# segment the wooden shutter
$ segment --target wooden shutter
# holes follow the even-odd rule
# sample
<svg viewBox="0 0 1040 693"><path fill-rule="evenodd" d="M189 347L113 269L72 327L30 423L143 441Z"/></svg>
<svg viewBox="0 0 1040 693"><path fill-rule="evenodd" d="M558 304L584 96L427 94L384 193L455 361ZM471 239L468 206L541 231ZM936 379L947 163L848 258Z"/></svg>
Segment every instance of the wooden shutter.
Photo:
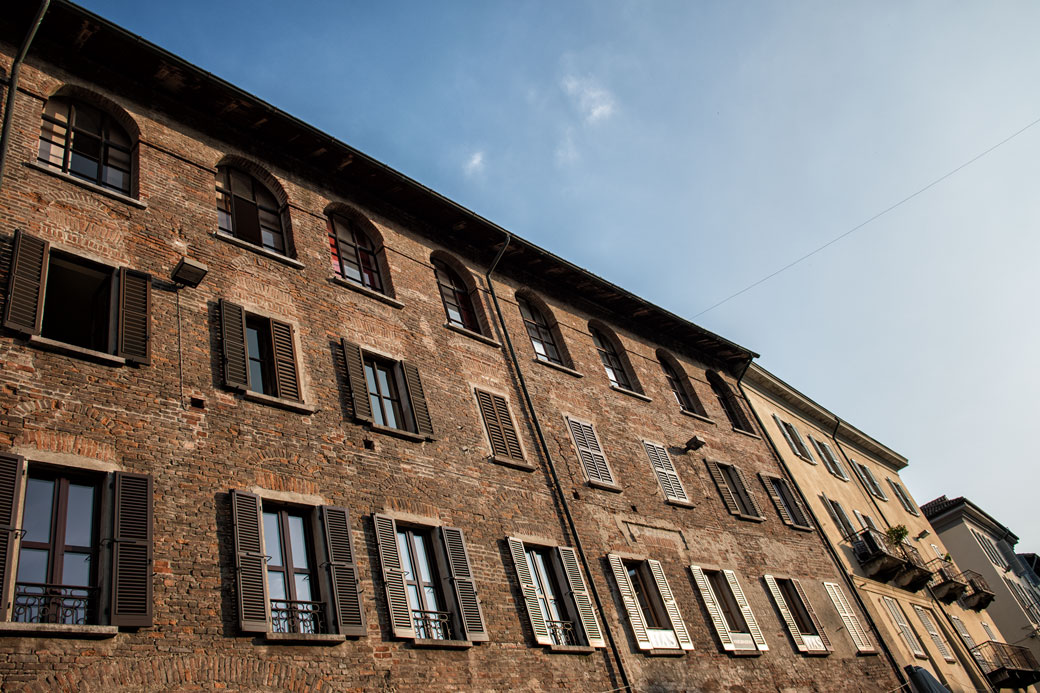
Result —
<svg viewBox="0 0 1040 693"><path fill-rule="evenodd" d="M785 478L765 473L759 473L760 478L782 521L790 526L803 529L811 529L811 525L807 511L790 483Z"/></svg>
<svg viewBox="0 0 1040 693"><path fill-rule="evenodd" d="M633 634L639 649L644 650L653 649L647 630L645 622L626 568L620 557L613 554L608 554L608 560L611 566L623 605L628 615Z"/></svg>
<svg viewBox="0 0 1040 693"><path fill-rule="evenodd" d="M491 444L493 456L522 461L523 455L518 436L511 417L506 400L500 396L477 390L476 394L479 407Z"/></svg>
<svg viewBox="0 0 1040 693"><path fill-rule="evenodd" d="M15 577L12 570L13 559L17 549L16 526L23 474L23 457L0 452L0 600L4 600L0 605L0 614L6 613L6 597L9 593L9 588Z"/></svg>
<svg viewBox="0 0 1040 693"><path fill-rule="evenodd" d="M723 573L730 587L739 608L747 624L758 651L766 651L769 649L749 603L739 583L734 571L730 570L722 570Z"/></svg>
<svg viewBox="0 0 1040 693"><path fill-rule="evenodd" d="M704 571L701 567L691 564L690 569L703 600L714 628L722 646L725 651L735 651L736 647L732 639L721 608Z"/></svg>
<svg viewBox="0 0 1040 693"><path fill-rule="evenodd" d="M722 473L717 461L705 459L710 475L715 483L727 510L732 514L737 515L741 515L741 510L737 503L734 492L730 487Z"/></svg>
<svg viewBox="0 0 1040 693"><path fill-rule="evenodd" d="M416 636L407 595L404 573L398 548L396 523L392 518L377 514L373 516L383 577L387 598L388 611L393 635L400 638L415 638Z"/></svg>
<svg viewBox="0 0 1040 693"><path fill-rule="evenodd" d="M825 587L831 600L854 644L859 652L876 652L866 631L862 626L856 614L840 586L836 583L824 582Z"/></svg>
<svg viewBox="0 0 1040 693"><path fill-rule="evenodd" d="M489 323L482 298L482 292L474 280L472 289L469 293L470 300L473 311L476 318L479 330L481 334L489 338L493 338L493 334L490 323Z"/></svg>
<svg viewBox="0 0 1040 693"><path fill-rule="evenodd" d="M153 618L153 589L152 574L153 494L152 477L148 475L116 472L114 478L113 567L110 624L118 626L151 627Z"/></svg>
<svg viewBox="0 0 1040 693"><path fill-rule="evenodd" d="M457 528L441 527L441 533L447 558L447 562L459 612L459 616L468 641L485 641L489 639L477 594L462 530Z"/></svg>
<svg viewBox="0 0 1040 693"><path fill-rule="evenodd" d="M249 389L249 374L246 341L245 312L241 306L222 299L219 302L223 358L224 385L230 388L245 390Z"/></svg>
<svg viewBox="0 0 1040 693"><path fill-rule="evenodd" d="M774 576L767 574L763 576L770 593L793 640L796 647L799 652L807 652L808 648L792 612L784 597Z"/></svg>
<svg viewBox="0 0 1040 693"><path fill-rule="evenodd" d="M882 600L888 610L893 621L899 630L905 642L911 651L916 656L925 657L927 656L921 643L907 621L904 614L901 609L895 601L889 597L883 595Z"/></svg>
<svg viewBox="0 0 1040 693"><path fill-rule="evenodd" d="M802 457L802 454L784 423L780 420L776 414L773 414L772 417L777 427L780 431L791 449L797 457Z"/></svg>
<svg viewBox="0 0 1040 693"><path fill-rule="evenodd" d="M947 662L954 662L956 661L945 639L939 631L931 612L917 605L913 605L914 609L940 654Z"/></svg>
<svg viewBox="0 0 1040 693"><path fill-rule="evenodd" d="M235 549L235 563L238 598L239 627L242 632L267 632L269 628L269 606L266 575L266 559L262 531L262 512L261 499L257 494L232 489L231 494Z"/></svg>
<svg viewBox="0 0 1040 693"><path fill-rule="evenodd" d="M336 632L343 635L362 636L367 633L365 618L360 596L360 586L351 531L349 513L346 508L334 506L323 506L321 512L330 581L333 612L336 618Z"/></svg>
<svg viewBox="0 0 1040 693"><path fill-rule="evenodd" d="M852 463L861 479L871 494L887 502L888 498L881 487L876 478L868 467L860 463L853 461Z"/></svg>
<svg viewBox="0 0 1040 693"><path fill-rule="evenodd" d="M3 323L4 327L24 333L36 335L40 333L43 313L43 302L49 258L49 243L20 231L16 230Z"/></svg>
<svg viewBox="0 0 1040 693"><path fill-rule="evenodd" d="M523 597L529 621L537 643L541 645L552 645L553 641L549 634L547 625L540 608L536 586L527 559L526 551L522 541L508 536L507 540L521 592Z"/></svg>
<svg viewBox="0 0 1040 693"><path fill-rule="evenodd" d="M856 534L856 531L842 506L838 503L829 499L821 493L820 497L823 503L843 538L848 538Z"/></svg>
<svg viewBox="0 0 1040 693"><path fill-rule="evenodd" d="M146 365L150 363L150 320L151 276L147 273L121 268L120 273L118 335L118 346L117 355L130 362Z"/></svg>
<svg viewBox="0 0 1040 693"><path fill-rule="evenodd" d="M365 376L362 352L360 346L343 338L341 342L344 356L348 385L354 418L359 421L372 422L373 418L371 402L369 395Z"/></svg>
<svg viewBox="0 0 1040 693"><path fill-rule="evenodd" d="M885 478L896 496L905 510L918 517L919 512L902 487L902 486L897 483L892 481L891 478Z"/></svg>
<svg viewBox="0 0 1040 693"><path fill-rule="evenodd" d="M402 360L401 366L406 384L410 403L415 422L417 432L426 436L433 436L433 430L432 421L418 370L415 366Z"/></svg>
<svg viewBox="0 0 1040 693"><path fill-rule="evenodd" d="M667 451L664 447L648 441L643 441L644 448L654 471L667 498L685 502L689 502L689 498L683 486L672 461Z"/></svg>
<svg viewBox="0 0 1040 693"><path fill-rule="evenodd" d="M270 319L273 352L274 372L278 397L297 401L301 400L293 336L293 329L290 324Z"/></svg>
<svg viewBox="0 0 1040 693"><path fill-rule="evenodd" d="M742 488L741 492L747 502L755 517L764 518L761 507L757 499L752 493L748 482L747 477L742 469L734 466L734 468L740 480Z"/></svg>
<svg viewBox="0 0 1040 693"><path fill-rule="evenodd" d="M256 203L235 194L232 198L233 224L234 236L258 246L262 246L262 237L259 219L259 212ZM252 185L258 185L254 181Z"/></svg>
<svg viewBox="0 0 1040 693"><path fill-rule="evenodd" d="M795 525L794 519L788 510L784 501L775 487L773 482L777 477L760 472L759 476L781 519L787 525Z"/></svg>
<svg viewBox="0 0 1040 693"><path fill-rule="evenodd" d="M799 580L793 578L791 582L800 598L805 609L814 625L821 640L825 648L829 651L833 649L824 629L822 623L818 617Z"/></svg>
<svg viewBox="0 0 1040 693"><path fill-rule="evenodd" d="M568 418L568 424L580 459L588 479L593 481L611 485L615 484L613 475L592 425Z"/></svg>
<svg viewBox="0 0 1040 693"><path fill-rule="evenodd" d="M647 563L655 582L676 638L682 650L693 650L694 646L683 621L675 599L659 561L648 559Z"/></svg>
<svg viewBox="0 0 1040 693"><path fill-rule="evenodd" d="M606 646L605 640L596 616L586 583L580 571L576 551L570 547L557 547L557 551L576 611L585 633L587 644L592 647L601 648Z"/></svg>

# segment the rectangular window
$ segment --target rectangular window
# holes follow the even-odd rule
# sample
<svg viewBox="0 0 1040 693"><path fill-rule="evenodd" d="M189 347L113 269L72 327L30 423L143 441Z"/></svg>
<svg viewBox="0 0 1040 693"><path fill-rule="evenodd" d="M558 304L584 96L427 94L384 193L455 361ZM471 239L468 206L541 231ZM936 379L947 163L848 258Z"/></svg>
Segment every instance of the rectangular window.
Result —
<svg viewBox="0 0 1040 693"><path fill-rule="evenodd" d="M881 531L870 515L854 510L854 513L863 529L871 529L877 531Z"/></svg>
<svg viewBox="0 0 1040 693"><path fill-rule="evenodd" d="M246 312L241 306L221 299L220 310L225 386L240 390L297 402L302 402L292 325L278 320Z"/></svg>
<svg viewBox="0 0 1040 693"><path fill-rule="evenodd" d="M885 501L889 500L887 496L870 469L867 466L853 460L852 464L869 493L881 500Z"/></svg>
<svg viewBox="0 0 1040 693"><path fill-rule="evenodd" d="M489 440L493 457L509 460L515 462L524 462L524 457L519 438L506 399L502 396L482 391L475 391L479 408Z"/></svg>
<svg viewBox="0 0 1040 693"><path fill-rule="evenodd" d="M690 568L723 650L742 653L756 653L769 650L766 642L748 601L741 587L734 571L706 569L692 564Z"/></svg>
<svg viewBox="0 0 1040 693"><path fill-rule="evenodd" d="M823 495L820 495L825 507L830 515L842 537L847 540L856 534L857 532L846 512L840 503L832 500Z"/></svg>
<svg viewBox="0 0 1040 693"><path fill-rule="evenodd" d="M824 585L833 604L855 645L859 653L874 653L876 650L851 605L848 601L841 587L837 583L823 582Z"/></svg>
<svg viewBox="0 0 1040 693"><path fill-rule="evenodd" d="M343 339L341 343L344 357L343 369L354 417L357 421L387 428L411 432L432 439L433 433L432 420L418 369L409 362L391 360L362 350L359 345Z"/></svg>
<svg viewBox="0 0 1040 693"><path fill-rule="evenodd" d="M908 622L902 609L892 598L885 596L881 600L891 616L893 622L902 636L906 645L915 657L926 659L927 655L921 643L916 634Z"/></svg>
<svg viewBox="0 0 1040 693"><path fill-rule="evenodd" d="M900 503L908 513L909 512L915 516L919 516L919 511L914 503L901 485L890 478L886 479Z"/></svg>
<svg viewBox="0 0 1040 693"><path fill-rule="evenodd" d="M777 426L785 438L795 455L811 463L816 464L811 452L798 431L793 425L780 419L774 413L773 418Z"/></svg>
<svg viewBox="0 0 1040 693"><path fill-rule="evenodd" d="M760 473L759 475L783 522L791 527L808 530L812 528L808 513L799 497L787 479L766 473Z"/></svg>
<svg viewBox="0 0 1040 693"><path fill-rule="evenodd" d="M982 534L974 529L970 529L972 533L988 558L994 565L1006 571L1010 567L1008 563L1001 553L997 548L995 543L989 537Z"/></svg>
<svg viewBox="0 0 1040 693"><path fill-rule="evenodd" d="M643 441L644 449L650 461L653 470L665 495L667 500L688 504L690 501L666 448L653 442Z"/></svg>
<svg viewBox="0 0 1040 693"><path fill-rule="evenodd" d="M914 604L914 609L919 619L942 657L945 661L953 663L956 660L945 638L940 631L935 621L933 613L929 610Z"/></svg>
<svg viewBox="0 0 1040 693"><path fill-rule="evenodd" d="M794 579L778 578L765 574L764 578L770 593L791 635L797 650L804 653L827 654L830 650L830 643L799 581Z"/></svg>
<svg viewBox="0 0 1040 693"><path fill-rule="evenodd" d="M835 476L844 481L849 481L849 477L844 466L831 447L827 442L818 440L810 435L809 438L830 473Z"/></svg>
<svg viewBox="0 0 1040 693"><path fill-rule="evenodd" d="M651 559L643 560L626 560L615 554L609 554L608 559L638 647L642 650L693 650L693 644L682 618L675 599L660 562Z"/></svg>
<svg viewBox="0 0 1040 693"><path fill-rule="evenodd" d="M734 465L712 460L706 460L709 472L716 484L725 506L730 513L744 519L760 521L765 519L761 511L760 505L750 491L743 471Z"/></svg>
<svg viewBox="0 0 1040 693"><path fill-rule="evenodd" d="M581 463L586 476L591 485L616 489L615 479L599 440L592 424L567 417L566 420Z"/></svg>

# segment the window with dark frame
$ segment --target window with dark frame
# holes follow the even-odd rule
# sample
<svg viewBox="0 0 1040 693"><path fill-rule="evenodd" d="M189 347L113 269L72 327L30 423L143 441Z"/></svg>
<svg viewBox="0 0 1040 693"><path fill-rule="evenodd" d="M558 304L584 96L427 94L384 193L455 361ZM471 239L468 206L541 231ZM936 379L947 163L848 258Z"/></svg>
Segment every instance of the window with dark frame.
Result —
<svg viewBox="0 0 1040 693"><path fill-rule="evenodd" d="M343 351L348 401L352 407L353 418L359 423L373 425L378 429L394 429L427 437L432 440L434 430L429 408L418 369L408 361L395 361L364 350L357 344L342 338L341 345Z"/></svg>
<svg viewBox="0 0 1040 693"><path fill-rule="evenodd" d="M61 97L48 99L43 111L38 161L81 179L126 195L131 195L133 150L136 146L124 129L109 115L100 109L82 102Z"/></svg>
<svg viewBox="0 0 1040 693"><path fill-rule="evenodd" d="M745 654L755 654L769 649L761 629L744 592L734 571L724 569L704 568L691 564L690 569L723 650Z"/></svg>
<svg viewBox="0 0 1040 693"><path fill-rule="evenodd" d="M693 649L693 643L685 624L661 563L652 559L627 559L615 554L608 554L608 560L636 642L640 650L684 651Z"/></svg>
<svg viewBox="0 0 1040 693"><path fill-rule="evenodd" d="M470 290L460 276L442 260L434 259L432 262L448 323L476 333L481 333L480 325L475 312Z"/></svg>
<svg viewBox="0 0 1040 693"><path fill-rule="evenodd" d="M792 580L777 578L777 585L802 635L813 635L818 636L820 632L810 615L796 589Z"/></svg>
<svg viewBox="0 0 1040 693"><path fill-rule="evenodd" d="M723 380L715 371L707 371L706 376L723 410L734 429L748 433L754 433L754 428L739 402L739 398L730 385Z"/></svg>
<svg viewBox="0 0 1040 693"><path fill-rule="evenodd" d="M560 365L565 365L563 359L557 346L551 329L542 312L523 297L517 297L518 305L528 334L538 360L546 361Z"/></svg>
<svg viewBox="0 0 1040 693"><path fill-rule="evenodd" d="M266 564L268 592L271 612L271 631L279 633L328 633L325 623L325 605L320 596L315 567L313 538L310 529L312 512L264 503L263 522L266 555L270 557Z"/></svg>
<svg viewBox="0 0 1040 693"><path fill-rule="evenodd" d="M820 496L824 499L825 506L834 521L837 528L841 534L846 540L855 535L857 531L854 527L843 506L837 501L832 500L824 496Z"/></svg>
<svg viewBox="0 0 1040 693"><path fill-rule="evenodd" d="M338 275L351 282L380 293L386 293L383 279L381 275L379 255L383 248L376 248L368 234L352 219L333 213L329 218L329 234L333 266Z"/></svg>
<svg viewBox="0 0 1040 693"><path fill-rule="evenodd" d="M779 501L790 520L790 524L800 527L812 527L807 513L786 479L773 476L763 476L770 492L771 497Z"/></svg>
<svg viewBox="0 0 1040 693"><path fill-rule="evenodd" d="M374 422L378 425L405 430L410 430L403 410L397 380L397 372L396 365L392 362L381 360L366 354L364 359L365 379L367 384Z"/></svg>
<svg viewBox="0 0 1040 693"><path fill-rule="evenodd" d="M767 588L785 624L797 650L804 654L827 655L831 650L831 643L798 579L777 577L767 574L763 576Z"/></svg>
<svg viewBox="0 0 1040 693"><path fill-rule="evenodd" d="M728 512L744 520L761 521L765 519L758 501L751 492L748 486L747 480L742 470L733 464L705 458L705 463Z"/></svg>
<svg viewBox="0 0 1040 693"><path fill-rule="evenodd" d="M216 174L216 189L219 231L243 241L283 255L288 255L286 239L287 233L284 222L285 206L278 203L274 194L252 175L231 166L220 166Z"/></svg>
<svg viewBox="0 0 1040 693"><path fill-rule="evenodd" d="M760 515L756 506L751 502L748 491L738 469L732 465L718 465L724 477L727 484L732 491L740 511L741 515L756 516Z"/></svg>
<svg viewBox="0 0 1040 693"><path fill-rule="evenodd" d="M44 298L41 336L84 348L112 354L115 346L113 296L118 294L118 276L114 268L56 251L51 251Z"/></svg>
<svg viewBox="0 0 1040 693"><path fill-rule="evenodd" d="M681 410L707 418L707 413L702 404L690 385L686 374L681 372L681 366L673 362L672 357L659 349L657 356L667 382Z"/></svg>
<svg viewBox="0 0 1040 693"><path fill-rule="evenodd" d="M653 629L670 628L670 624L663 611L663 607L659 602L656 586L651 589L650 585L647 581L646 569L642 561L638 562L626 562L625 566L646 626Z"/></svg>
<svg viewBox="0 0 1040 693"><path fill-rule="evenodd" d="M555 574L553 558L547 548L532 546L526 548L526 556L535 589L541 615L545 622L550 637L554 645L580 645L574 625L574 620L570 615Z"/></svg>
<svg viewBox="0 0 1040 693"><path fill-rule="evenodd" d="M242 391L295 402L302 402L293 326L276 319L247 312L243 307L222 299L219 303L224 367L224 385Z"/></svg>
<svg viewBox="0 0 1040 693"><path fill-rule="evenodd" d="M632 390L632 386L627 372L612 341L597 328L590 326L590 332L595 346L598 352L607 377L613 386L627 390Z"/></svg>
<svg viewBox="0 0 1040 693"><path fill-rule="evenodd" d="M705 571L717 600L728 629L732 633L750 633L749 628L734 597L730 587L721 571Z"/></svg>
<svg viewBox="0 0 1040 693"><path fill-rule="evenodd" d="M401 557L409 605L417 638L426 639L448 640L453 639L451 628L451 614L445 607L445 600L440 588L441 581L438 575L430 531L423 529L398 526L397 534L398 549Z"/></svg>

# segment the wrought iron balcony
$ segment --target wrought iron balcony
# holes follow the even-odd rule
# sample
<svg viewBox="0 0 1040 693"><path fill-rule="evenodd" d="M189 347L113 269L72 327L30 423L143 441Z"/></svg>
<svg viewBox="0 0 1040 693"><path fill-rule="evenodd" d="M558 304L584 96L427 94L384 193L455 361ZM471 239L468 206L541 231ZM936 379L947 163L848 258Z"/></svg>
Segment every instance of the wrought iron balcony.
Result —
<svg viewBox="0 0 1040 693"><path fill-rule="evenodd" d="M962 572L962 577L967 583L967 588L961 596L961 603L965 608L977 611L981 611L987 607L994 599L995 595L981 575L974 571L966 570Z"/></svg>
<svg viewBox="0 0 1040 693"><path fill-rule="evenodd" d="M38 583L18 582L15 587L12 620L25 623L45 623L75 625L96 624L96 588Z"/></svg>
<svg viewBox="0 0 1040 693"><path fill-rule="evenodd" d="M577 640L573 622L569 621L559 621L549 620L545 622L554 645L564 645L571 646L580 644Z"/></svg>
<svg viewBox="0 0 1040 693"><path fill-rule="evenodd" d="M869 578L885 582L891 580L906 566L908 560L903 552L889 544L884 534L876 530L868 528L853 535L849 538L855 557Z"/></svg>
<svg viewBox="0 0 1040 693"><path fill-rule="evenodd" d="M937 558L927 564L933 575L932 579L928 583L935 597L944 603L950 604L957 600L968 588L967 580L952 562L941 558Z"/></svg>
<svg viewBox="0 0 1040 693"><path fill-rule="evenodd" d="M929 565L925 562L916 548L904 544L897 548L907 560L892 580L895 585L909 591L919 591L932 580L933 573Z"/></svg>
<svg viewBox="0 0 1040 693"><path fill-rule="evenodd" d="M326 624L325 607L324 602L281 600L271 599L271 627L273 632L280 633L323 634L328 632Z"/></svg>
<svg viewBox="0 0 1040 693"><path fill-rule="evenodd" d="M418 639L453 640L451 628L451 616L450 612L421 610L412 609L412 616L413 626Z"/></svg>
<svg viewBox="0 0 1040 693"><path fill-rule="evenodd" d="M1029 648L990 641L978 645L972 649L972 654L979 663L991 684L998 688L1024 688L1040 681L1040 667Z"/></svg>

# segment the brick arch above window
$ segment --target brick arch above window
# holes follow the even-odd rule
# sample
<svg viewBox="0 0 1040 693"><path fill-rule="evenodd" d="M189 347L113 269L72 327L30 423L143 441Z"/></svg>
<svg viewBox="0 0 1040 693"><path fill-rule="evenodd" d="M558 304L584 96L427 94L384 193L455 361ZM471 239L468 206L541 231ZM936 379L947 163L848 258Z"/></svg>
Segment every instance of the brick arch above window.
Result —
<svg viewBox="0 0 1040 693"><path fill-rule="evenodd" d="M531 289L521 288L515 294L516 299L537 359L572 368L573 362L554 313L545 301Z"/></svg>
<svg viewBox="0 0 1040 693"><path fill-rule="evenodd" d="M392 298L395 294L383 236L374 223L358 210L341 202L332 202L325 207L324 212L328 223L329 243L332 266L337 275L346 281L383 294Z"/></svg>
<svg viewBox="0 0 1040 693"><path fill-rule="evenodd" d="M605 372L613 387L643 394L643 389L636 375L629 358L627 352L614 331L599 320L592 320L587 324Z"/></svg>
<svg viewBox="0 0 1040 693"><path fill-rule="evenodd" d="M244 243L281 255L295 257L287 194L277 179L261 166L247 159L228 154L216 166L216 190L219 233L235 238Z"/></svg>
<svg viewBox="0 0 1040 693"><path fill-rule="evenodd" d="M442 250L434 250L430 256L430 261L433 266L448 325L470 331L486 337L493 337L480 294L480 290L470 270L454 256Z"/></svg>

